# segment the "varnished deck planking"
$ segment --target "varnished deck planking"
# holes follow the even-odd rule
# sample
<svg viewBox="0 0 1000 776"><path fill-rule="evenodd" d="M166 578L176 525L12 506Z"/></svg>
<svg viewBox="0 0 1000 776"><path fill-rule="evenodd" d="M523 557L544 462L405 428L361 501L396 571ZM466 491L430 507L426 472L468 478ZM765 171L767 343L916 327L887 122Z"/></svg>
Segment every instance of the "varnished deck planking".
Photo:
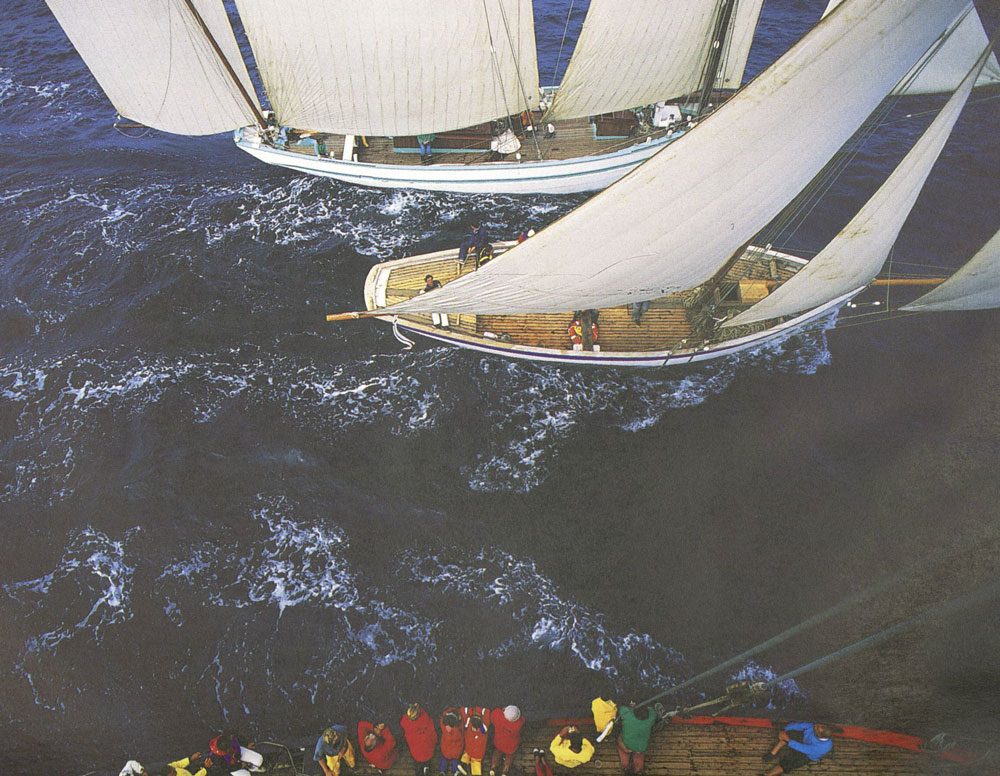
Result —
<svg viewBox="0 0 1000 776"><path fill-rule="evenodd" d="M524 161L538 160L539 156L546 160L562 160L617 151L646 140L647 135L635 138L595 139L592 123L586 118L557 121L555 136L546 139L540 130L534 138L530 135L522 139L521 155ZM391 138L381 137L366 138L368 145L364 146L359 135L354 143L359 162L401 165L420 165L419 153L415 151L396 152ZM488 138L481 148L471 152L445 151L431 152L435 164L463 164L486 163L490 153ZM312 133L312 137L324 142L329 158L341 159L345 140L345 135ZM311 145L290 144L285 150L315 157L316 153ZM647 136L653 138L666 136L668 130L656 130ZM515 159L512 153L503 160L511 163Z"/></svg>
<svg viewBox="0 0 1000 776"><path fill-rule="evenodd" d="M645 757L645 776L757 776L770 768L760 758L778 740L775 729L722 724L692 725L675 723L663 725L654 730ZM948 765L928 754L836 737L833 752L819 762L795 771L803 776L933 776L953 772ZM572 774L576 776L619 776L621 772L615 740L610 737L597 745L592 761L573 769L558 766L550 753L547 758L555 774ZM539 748L547 751L560 725L533 724L529 719L522 732L522 744L515 758L514 773L535 776L532 749ZM398 735L399 760L384 776L413 776L413 764L402 736ZM359 770L367 776L377 776L377 772L359 757ZM596 733L593 724L581 725L581 730L593 741ZM483 763L484 776L489 773L492 745ZM432 761L432 774L437 774L439 752Z"/></svg>

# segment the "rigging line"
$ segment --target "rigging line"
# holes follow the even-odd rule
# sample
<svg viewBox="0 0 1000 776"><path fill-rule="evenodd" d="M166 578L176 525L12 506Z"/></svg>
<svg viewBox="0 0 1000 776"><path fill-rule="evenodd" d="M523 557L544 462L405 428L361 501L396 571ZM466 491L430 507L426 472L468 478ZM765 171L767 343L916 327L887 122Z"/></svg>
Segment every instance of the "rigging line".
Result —
<svg viewBox="0 0 1000 776"><path fill-rule="evenodd" d="M520 69L520 59L519 55L520 47L520 26L518 26L518 47L516 53L514 45L502 0L497 0L512 56L514 60L514 64L517 81L529 120L533 123L533 119L531 115L531 108L523 82ZM536 132L532 132L533 140L539 160L544 159L538 141ZM518 9L520 12L520 4L518 4Z"/></svg>
<svg viewBox="0 0 1000 776"><path fill-rule="evenodd" d="M890 627L871 635L766 682L765 686L770 687L820 667L858 651L886 640L891 637L909 630L933 618L947 616L967 607L986 601L1000 593L1000 581L933 607Z"/></svg>
<svg viewBox="0 0 1000 776"><path fill-rule="evenodd" d="M571 0L564 27L563 33L557 55L557 59L552 72L552 79L553 85L556 85L556 79L563 49L563 46L566 38L575 0Z"/></svg>
<svg viewBox="0 0 1000 776"><path fill-rule="evenodd" d="M909 113L897 119L884 122L885 126L906 121L913 118L921 117L925 115L936 114L939 110L927 110L915 113ZM983 97L973 100L971 99L967 101L966 106L974 105L993 100L1000 99L1000 91L996 94L988 97Z"/></svg>
<svg viewBox="0 0 1000 776"><path fill-rule="evenodd" d="M654 696L636 704L637 708L654 702L668 695L675 693L723 670L742 663L747 659L856 606L877 595L892 589L898 585L908 577L925 571L934 564L940 562L946 554L955 551L955 547L946 547L902 570L818 613L747 650L717 665Z"/></svg>
<svg viewBox="0 0 1000 776"><path fill-rule="evenodd" d="M895 243L890 248L888 258L886 264L886 278L891 281L892 275L892 266L895 249ZM891 282L886 282L886 294L885 301L887 314L891 312L890 302Z"/></svg>
<svg viewBox="0 0 1000 776"><path fill-rule="evenodd" d="M499 83L501 95L503 99L504 107L506 114L506 119L509 129L510 123L510 110L507 101L507 97L499 64L487 7L486 0L483 0L483 4L484 18L486 22L495 76L496 76L494 86Z"/></svg>
<svg viewBox="0 0 1000 776"><path fill-rule="evenodd" d="M222 51L203 18L197 10L191 0L184 0L185 4L201 28L209 43L243 98L251 110L261 129L265 129L267 125L265 120L258 107L248 94L242 82L237 75L228 59Z"/></svg>

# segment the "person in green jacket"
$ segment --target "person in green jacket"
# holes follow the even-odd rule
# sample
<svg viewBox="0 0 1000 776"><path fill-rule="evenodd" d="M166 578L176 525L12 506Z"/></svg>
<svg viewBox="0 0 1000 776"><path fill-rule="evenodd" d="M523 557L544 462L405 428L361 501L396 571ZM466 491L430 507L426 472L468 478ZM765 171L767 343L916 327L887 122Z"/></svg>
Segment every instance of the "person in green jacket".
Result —
<svg viewBox="0 0 1000 776"><path fill-rule="evenodd" d="M656 715L651 713L648 707L637 708L633 705L619 707L619 717L621 721L621 732L618 739L618 751L621 765L626 776L642 776L644 767L644 754L648 746L652 729L657 719Z"/></svg>

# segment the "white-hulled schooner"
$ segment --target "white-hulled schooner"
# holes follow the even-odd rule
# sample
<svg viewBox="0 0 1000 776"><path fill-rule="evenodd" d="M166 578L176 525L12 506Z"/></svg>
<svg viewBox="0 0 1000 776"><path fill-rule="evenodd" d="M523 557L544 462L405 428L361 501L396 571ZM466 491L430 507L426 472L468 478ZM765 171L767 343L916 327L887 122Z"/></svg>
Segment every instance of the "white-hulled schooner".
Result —
<svg viewBox="0 0 1000 776"><path fill-rule="evenodd" d="M366 312L328 316L332 320L371 315L437 341L517 359L589 365L650 366L688 364L727 355L783 335L845 304L875 279L985 64L992 58L987 42L943 109L883 185L820 254L808 261L773 249L760 234L814 179L890 94L921 74L912 67L948 47L950 37L974 9L968 0L845 0L785 55L705 120L629 175L523 243L498 245L496 258L476 269L474 261L459 262L454 250L386 262L372 268L365 285ZM974 267L969 281L951 286L960 298L983 281L984 272ZM980 260L996 272L996 239ZM426 273L445 283L440 289L422 293ZM935 296L913 303L930 310Z"/></svg>
<svg viewBox="0 0 1000 776"><path fill-rule="evenodd" d="M723 94L739 88L763 0L630 0L626 10L618 0L592 0L578 41L560 86L539 88L532 0L432 0L312 0L277 4L270 0L235 0L272 111L262 110L221 0L45 0L122 117L168 132L196 135L234 130L238 147L269 163L362 185L471 192L566 193L601 189L616 181L678 137ZM907 87L909 91L951 91L987 41L977 13L965 14L948 51L942 51ZM981 76L981 82L1000 82L1000 67L992 57ZM424 165L419 140L431 135L429 164Z"/></svg>

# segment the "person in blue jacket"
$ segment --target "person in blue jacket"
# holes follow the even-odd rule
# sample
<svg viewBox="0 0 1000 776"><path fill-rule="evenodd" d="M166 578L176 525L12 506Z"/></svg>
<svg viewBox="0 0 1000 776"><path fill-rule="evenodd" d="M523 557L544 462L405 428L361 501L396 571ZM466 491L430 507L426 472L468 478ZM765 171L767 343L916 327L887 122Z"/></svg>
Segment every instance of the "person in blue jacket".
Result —
<svg viewBox="0 0 1000 776"><path fill-rule="evenodd" d="M769 753L764 754L762 759L766 762L776 762L773 768L767 772L764 776L777 776L813 762L817 762L831 751L833 746L832 737L834 729L830 726L805 722L792 722L779 732L779 740Z"/></svg>
<svg viewBox="0 0 1000 776"><path fill-rule="evenodd" d="M458 258L460 262L464 262L470 249L472 249L474 258L478 260L483 249L488 242L488 235L487 230L478 223L474 223L471 227L470 232L460 246L459 254Z"/></svg>

